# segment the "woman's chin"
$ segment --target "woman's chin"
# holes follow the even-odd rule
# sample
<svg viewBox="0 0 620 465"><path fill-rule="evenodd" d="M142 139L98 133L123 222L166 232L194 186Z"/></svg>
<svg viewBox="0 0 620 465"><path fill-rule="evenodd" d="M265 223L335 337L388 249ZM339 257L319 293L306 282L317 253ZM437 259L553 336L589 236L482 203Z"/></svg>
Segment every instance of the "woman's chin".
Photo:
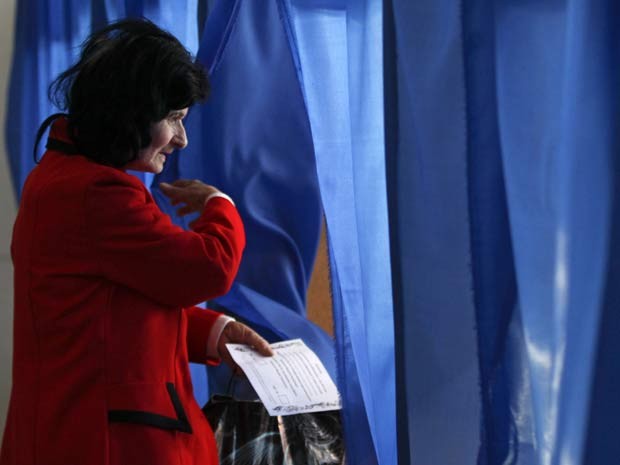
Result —
<svg viewBox="0 0 620 465"><path fill-rule="evenodd" d="M126 166L125 169L128 170L136 172L151 173L156 175L161 173L163 170L164 166L162 165L160 166Z"/></svg>
<svg viewBox="0 0 620 465"><path fill-rule="evenodd" d="M153 169L148 172L150 172L154 174L159 174L163 171L164 167L164 165L163 164L159 165L161 166L153 167Z"/></svg>

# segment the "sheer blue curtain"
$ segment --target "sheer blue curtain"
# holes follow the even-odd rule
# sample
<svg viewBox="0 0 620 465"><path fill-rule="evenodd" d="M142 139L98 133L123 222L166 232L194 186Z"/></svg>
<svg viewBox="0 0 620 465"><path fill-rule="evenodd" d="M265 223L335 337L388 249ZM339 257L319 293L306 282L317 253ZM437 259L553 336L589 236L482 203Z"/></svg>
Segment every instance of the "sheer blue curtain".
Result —
<svg viewBox="0 0 620 465"><path fill-rule="evenodd" d="M64 0L52 5L46 0L26 0L17 2L14 50L8 93L7 121L5 130L11 173L18 198L24 181L34 164L32 153L35 133L40 123L48 116L56 111L47 98L47 88L53 79L73 63L79 51L79 46L82 41L91 31L95 24L104 24L103 13L88 2L77 0Z"/></svg>
<svg viewBox="0 0 620 465"><path fill-rule="evenodd" d="M480 416L478 351L475 328L476 322L472 291L468 190L467 136L465 76L463 66L462 10L459 2L431 0L410 1L393 1L393 11L386 7L386 99L388 186L390 194L390 225L393 266L397 360L399 463L457 465L474 464L477 456Z"/></svg>
<svg viewBox="0 0 620 465"><path fill-rule="evenodd" d="M350 464L397 463L396 458L392 305L388 240L383 128L382 51L381 40L382 18L381 1L327 1L287 0L293 39L297 47L300 71L314 142L318 176L327 225L336 330L339 383L344 403L343 414Z"/></svg>
<svg viewBox="0 0 620 465"><path fill-rule="evenodd" d="M396 118L389 118L388 171L393 242L399 262L395 268L396 324L402 326L397 357L404 384L397 397L406 414L399 422L407 432L399 438L401 463L558 465L617 463L618 374L613 362L618 352L618 162L619 140L618 5L610 1L591 2L584 0L529 2L464 0L457 4L393 1L393 21L388 25L393 47L386 71L392 77L388 112L395 110ZM477 351L478 376L473 369L466 384L445 381L434 388L460 399L455 407L462 413L475 380L479 375L479 398L471 404L470 413L480 412L480 446L476 458L471 448L478 443L457 433L472 434L463 421L456 430L435 406L436 420L420 418L418 399L423 399L420 384L437 377L437 367L420 363L413 350L431 350L435 344L423 340L420 334L446 334L444 311L428 306L427 297L456 294L460 305L453 306L452 316L467 314L475 324L459 330L462 335L475 328L476 349L459 338L445 339L444 355L454 350L468 351L467 360ZM423 420L445 441L466 453L460 459L443 452L439 463L436 449L427 446ZM428 230L442 224L444 215L462 221L452 225L452 240L465 250L458 255L443 239L448 223L433 235ZM467 268L457 280L434 279L447 268ZM464 368L446 356L440 364L455 374ZM452 204L455 195L461 198L459 212L452 211ZM419 270L423 266L435 278L425 281ZM424 197L425 189L441 190Z"/></svg>
<svg viewBox="0 0 620 465"><path fill-rule="evenodd" d="M613 1L593 2L575 0L526 6L497 1L495 19L498 118L507 194L526 353L530 374L536 463L547 464L579 463L586 459L592 463L608 464L617 463L617 440L600 428L592 439L597 447L587 447L588 431L603 423L610 427L617 402L611 400L610 366L596 365L597 358L612 356L618 348L601 322L601 317L618 313L618 303L614 296L617 254L617 201L619 137L619 53L618 46L619 6ZM593 397L594 379L598 381L599 393Z"/></svg>

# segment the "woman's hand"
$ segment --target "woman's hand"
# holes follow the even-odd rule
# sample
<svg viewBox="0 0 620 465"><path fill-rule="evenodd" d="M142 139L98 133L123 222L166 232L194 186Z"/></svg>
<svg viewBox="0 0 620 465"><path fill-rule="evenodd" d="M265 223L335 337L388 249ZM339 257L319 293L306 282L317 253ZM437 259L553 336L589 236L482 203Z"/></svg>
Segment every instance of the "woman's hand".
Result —
<svg viewBox="0 0 620 465"><path fill-rule="evenodd" d="M225 344L232 343L246 344L252 347L259 353L264 356L272 356L274 354L267 341L249 327L237 321L230 321L225 327L219 339L217 347L219 355L231 368L235 374L241 374L242 371L232 358Z"/></svg>
<svg viewBox="0 0 620 465"><path fill-rule="evenodd" d="M159 184L161 191L170 199L173 206L185 204L176 211L177 215L182 216L196 212L202 212L204 208L206 199L211 195L220 191L214 187L206 184L198 180L190 180L180 179L171 183L167 183L163 182Z"/></svg>

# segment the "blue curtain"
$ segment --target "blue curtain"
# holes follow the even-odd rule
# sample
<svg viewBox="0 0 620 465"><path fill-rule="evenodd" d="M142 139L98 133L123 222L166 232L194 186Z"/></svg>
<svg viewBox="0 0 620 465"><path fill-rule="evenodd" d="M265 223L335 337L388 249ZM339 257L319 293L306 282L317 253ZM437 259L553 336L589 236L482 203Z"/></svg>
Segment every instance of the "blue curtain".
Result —
<svg viewBox="0 0 620 465"><path fill-rule="evenodd" d="M49 102L47 96L47 89L52 80L74 62L79 51L79 45L95 26L103 24L104 19L100 11L88 2L80 0L63 0L54 5L42 0L24 0L16 3L16 22L13 58L8 92L7 119L5 132L9 157L9 164L15 190L18 198L25 178L34 166L32 153L35 133L40 123L48 116L56 111Z"/></svg>
<svg viewBox="0 0 620 465"><path fill-rule="evenodd" d="M619 6L611 1L592 2L585 0L530 2L464 0L460 3L391 1L387 7L392 16L386 27L391 60L387 62L388 174L392 236L397 327L401 326L397 349L399 381L399 425L405 433L398 438L401 463L560 465L617 463L618 371L613 361L618 353L618 195L619 107L618 38ZM468 361L478 359L479 369L462 381L463 366L454 358L443 357L439 366L422 363L414 351L432 353L437 338L447 333L445 315L465 323L441 349L445 355L456 350L466 352ZM436 382L432 395L460 399L452 421L442 413L448 399L442 397L433 420L420 418L420 405L425 399L422 385L430 378ZM475 454L472 428L454 424L469 403L470 421L480 417L480 448ZM460 457L437 450L423 422L440 438L464 454ZM458 299L457 304L437 306L437 299ZM442 369L458 378L438 376ZM450 245L443 234L451 234Z"/></svg>
<svg viewBox="0 0 620 465"><path fill-rule="evenodd" d="M383 127L383 99L381 30L382 26L382 3L376 0L334 1L286 0L291 27L291 37L297 48L300 72L314 143L318 177L327 226L336 332L339 384L344 404L343 415L347 440L347 460L355 464L397 464L396 451L392 305L388 238Z"/></svg>
<svg viewBox="0 0 620 465"><path fill-rule="evenodd" d="M581 460L602 464L617 463L617 441L609 431L598 429L592 446L587 446L588 431L602 424L612 426L612 414L618 409L608 382L610 366L596 364L597 358L613 357L619 347L600 319L618 313L617 301L614 297L616 271L611 267L617 260L617 199L619 134L618 47L619 5L612 1L593 2L575 0L567 2L550 2L537 8L512 5L508 2L497 2L495 14L496 58L499 131L505 177L526 354L531 382L533 436L536 446L534 463L549 464L577 463ZM597 380L599 393L593 396L593 380Z"/></svg>
<svg viewBox="0 0 620 465"><path fill-rule="evenodd" d="M387 3L385 22L386 67L387 179L390 201L390 224L397 344L399 464L427 464L462 465L475 463L479 439L480 416L478 350L476 339L476 322L472 291L470 239L468 204L467 136L461 17L461 4L448 0L420 0L413 2L404 0Z"/></svg>

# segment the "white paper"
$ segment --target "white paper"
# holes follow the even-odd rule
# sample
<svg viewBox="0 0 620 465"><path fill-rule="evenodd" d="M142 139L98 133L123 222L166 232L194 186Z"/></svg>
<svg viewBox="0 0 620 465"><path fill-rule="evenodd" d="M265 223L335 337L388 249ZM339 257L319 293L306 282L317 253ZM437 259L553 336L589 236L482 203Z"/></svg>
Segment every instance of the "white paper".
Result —
<svg viewBox="0 0 620 465"><path fill-rule="evenodd" d="M320 360L312 350L307 347L301 339L297 339L276 343L271 345L275 355L271 357L264 357L246 345L238 344L226 344L234 361L241 367L262 402L271 416L284 415L342 409L340 398L337 388Z"/></svg>

